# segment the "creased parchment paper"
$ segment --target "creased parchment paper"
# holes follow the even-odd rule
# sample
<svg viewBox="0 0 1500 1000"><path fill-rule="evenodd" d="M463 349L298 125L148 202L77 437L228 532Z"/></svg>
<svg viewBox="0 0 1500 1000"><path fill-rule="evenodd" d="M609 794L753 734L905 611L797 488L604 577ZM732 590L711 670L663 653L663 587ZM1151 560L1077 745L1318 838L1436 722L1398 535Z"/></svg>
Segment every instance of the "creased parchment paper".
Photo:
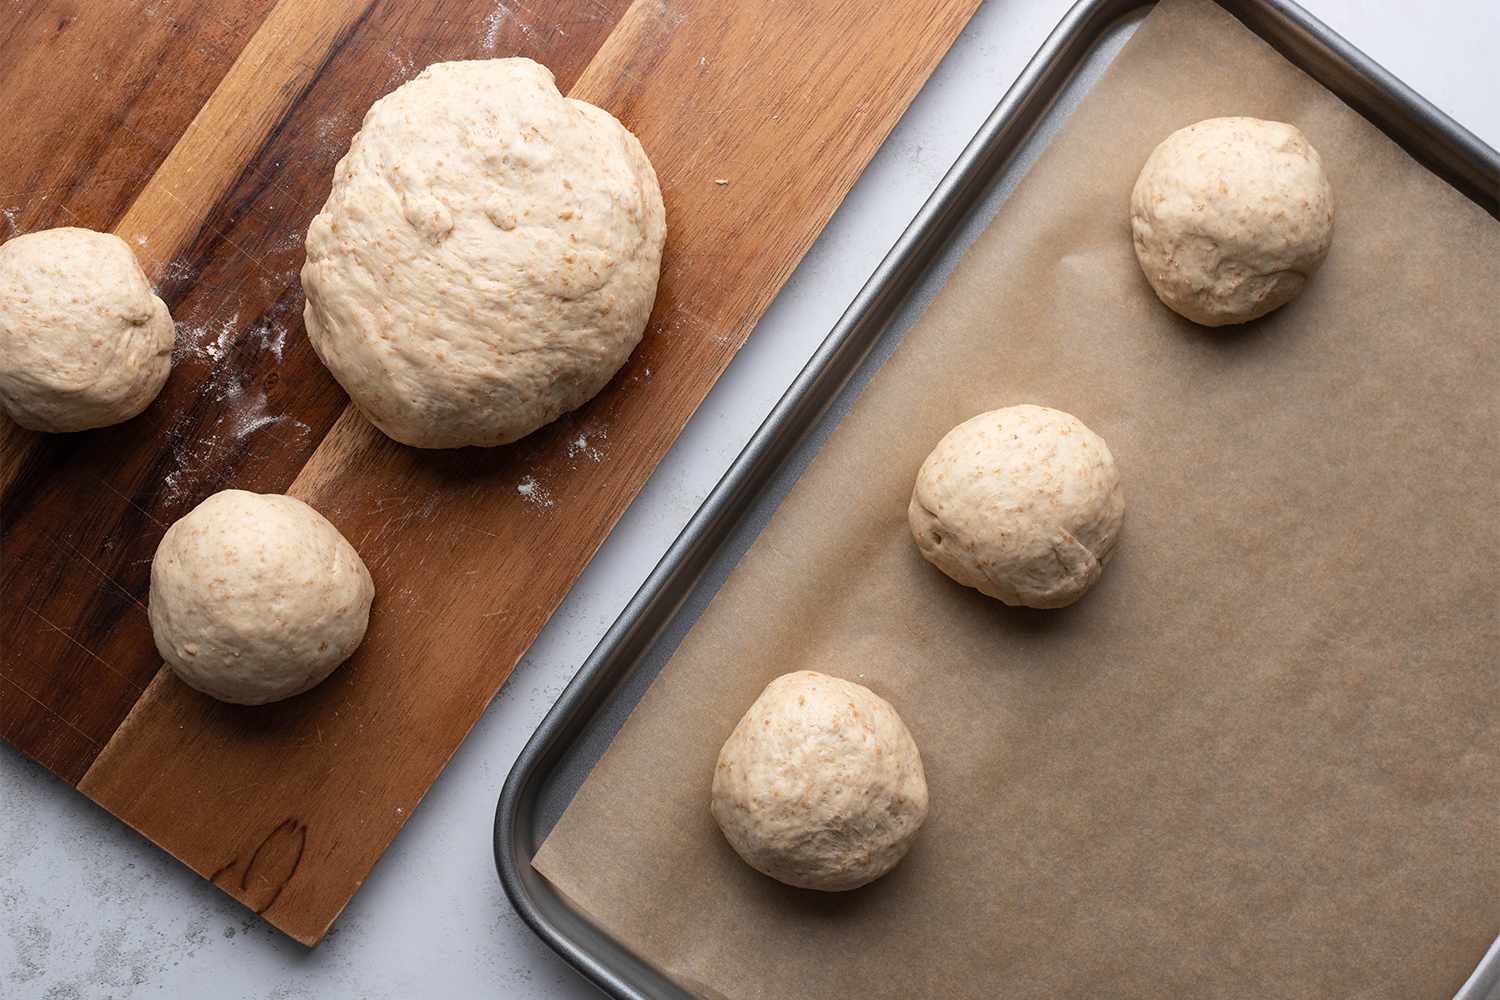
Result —
<svg viewBox="0 0 1500 1000"><path fill-rule="evenodd" d="M536 868L603 926L691 989L713 997L1256 998L1447 1000L1500 932L1500 226L1214 5L1168 0L1140 28L861 399L646 696L535 859ZM716 752L738 718L772 676L807 667L862 681L895 704L923 750L933 811L910 856L887 878L854 894L824 895L782 887L738 861L706 808ZM1200 118L1234 113L1296 122L1323 155L1338 205L1332 255L1298 301L1251 327L1210 334L1178 319L1156 301L1133 258L1126 206L1137 170L1160 138ZM1128 504L1121 548L1098 587L1070 610L1013 611L954 585L920 558L906 528L906 505L918 464L947 428L983 409L1038 401L1075 413L1109 442L1122 470Z"/></svg>

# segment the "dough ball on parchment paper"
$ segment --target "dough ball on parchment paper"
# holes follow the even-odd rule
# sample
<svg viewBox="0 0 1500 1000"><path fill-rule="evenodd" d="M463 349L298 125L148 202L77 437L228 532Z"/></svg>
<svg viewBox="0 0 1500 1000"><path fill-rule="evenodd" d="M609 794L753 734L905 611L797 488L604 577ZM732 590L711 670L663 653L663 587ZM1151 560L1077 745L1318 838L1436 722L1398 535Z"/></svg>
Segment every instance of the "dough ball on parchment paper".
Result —
<svg viewBox="0 0 1500 1000"><path fill-rule="evenodd" d="M302 279L307 296L305 321L313 347L362 412L389 437L419 447L489 446L512 442L582 404L603 388L639 343L655 300L666 217L656 176L638 140L609 113L558 93L550 70L525 58L436 63L373 105L335 173L329 198L309 228Z"/></svg>
<svg viewBox="0 0 1500 1000"><path fill-rule="evenodd" d="M1332 193L1318 153L1294 125L1245 117L1207 119L1174 132L1152 152L1138 178L1131 197L1131 219L1136 255L1160 301L1187 319L1210 327L1242 323L1263 316L1294 298L1323 261L1331 245L1334 216Z"/></svg>
<svg viewBox="0 0 1500 1000"><path fill-rule="evenodd" d="M808 889L842 891L865 885L890 871L908 851L928 812L928 792L920 756L909 731L890 704L861 685L812 671L798 671L774 679L750 707L721 749L712 783L711 811L732 848L753 868L784 883Z"/></svg>
<svg viewBox="0 0 1500 1000"><path fill-rule="evenodd" d="M1058 410L1026 404L986 412L957 425L942 438L920 468L908 509L909 527L924 557L954 580L1005 603L1036 608L1059 608L1076 602L1098 579L1116 544L1124 513L1124 498L1115 461L1104 441L1074 416Z"/></svg>
<svg viewBox="0 0 1500 1000"><path fill-rule="evenodd" d="M166 305L154 293L129 246L116 235L67 226L18 236L0 246L0 403L20 426L46 432L71 432L115 424L136 416L156 397L169 374L175 330Z"/></svg>
<svg viewBox="0 0 1500 1000"><path fill-rule="evenodd" d="M372 578L357 552L332 524L307 504L289 496L226 490L210 496L168 529L157 549L151 568L149 616L158 651L185 683L222 701L260 705L299 694L318 684L354 652L364 637L374 593Z"/></svg>

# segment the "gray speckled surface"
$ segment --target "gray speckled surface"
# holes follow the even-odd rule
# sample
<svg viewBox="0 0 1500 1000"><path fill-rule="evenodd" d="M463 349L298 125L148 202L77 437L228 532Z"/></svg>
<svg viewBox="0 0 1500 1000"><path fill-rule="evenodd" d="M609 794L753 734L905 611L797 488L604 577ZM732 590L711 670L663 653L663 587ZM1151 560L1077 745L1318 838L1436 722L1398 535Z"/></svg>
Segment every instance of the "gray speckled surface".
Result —
<svg viewBox="0 0 1500 1000"><path fill-rule="evenodd" d="M598 995L535 939L508 907L494 875L490 838L495 799L513 758L577 665L581 663L911 217L984 116L1068 5L1067 0L990 0L967 30L642 494L321 947L311 953L272 931L239 906L7 746L0 754L0 998L61 1000L213 997L276 1000L345 997L593 997ZM1437 9L1400 0L1302 0L1305 6L1492 145L1500 145L1500 107L1494 100L1493 53L1500 48L1500 5L1490 0L1451 0Z"/></svg>

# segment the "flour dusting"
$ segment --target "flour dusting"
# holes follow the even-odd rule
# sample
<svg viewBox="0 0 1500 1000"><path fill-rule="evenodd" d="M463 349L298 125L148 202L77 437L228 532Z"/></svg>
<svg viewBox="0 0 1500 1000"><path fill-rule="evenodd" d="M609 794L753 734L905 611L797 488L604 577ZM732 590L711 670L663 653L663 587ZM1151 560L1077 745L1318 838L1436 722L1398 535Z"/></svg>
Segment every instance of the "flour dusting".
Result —
<svg viewBox="0 0 1500 1000"><path fill-rule="evenodd" d="M517 487L517 491L523 498L527 502L538 507L549 508L556 504L545 487L533 476L528 475L521 480Z"/></svg>
<svg viewBox="0 0 1500 1000"><path fill-rule="evenodd" d="M417 69L415 61L411 55L391 50L386 57L386 61L394 66L395 70L390 79L394 82L404 83L414 77Z"/></svg>
<svg viewBox="0 0 1500 1000"><path fill-rule="evenodd" d="M268 352L279 362L283 360L288 328L284 320L290 309L290 302L278 302L264 315L260 321L240 335L239 331L240 315L238 311L226 319L194 325L178 321L173 352L173 363L189 359L215 364L223 360L239 343L254 344L261 350Z"/></svg>
<svg viewBox="0 0 1500 1000"><path fill-rule="evenodd" d="M240 333L238 312L226 319L194 325L179 322L173 356L175 362L188 359L209 365L211 373L199 396L217 411L212 423L206 426L191 421L191 410L182 410L168 429L168 444L175 467L164 476L165 502L170 505L208 493L214 487L226 485L225 475L232 470L247 438L273 426L304 439L311 434L311 428L296 418L273 411L264 388L253 380L254 350L267 352L280 363L284 352L288 327L282 320L289 309L289 302L277 305L252 327ZM233 351L239 351L236 359L223 363Z"/></svg>
<svg viewBox="0 0 1500 1000"><path fill-rule="evenodd" d="M256 332L262 348L269 351L279 363L283 358L287 332L286 327L276 323L258 328Z"/></svg>
<svg viewBox="0 0 1500 1000"><path fill-rule="evenodd" d="M158 263L156 269L158 282L167 281L181 281L191 283L197 279L198 271L183 260L174 258L168 261Z"/></svg>
<svg viewBox="0 0 1500 1000"><path fill-rule="evenodd" d="M603 440L608 436L604 430L582 431L567 444L566 453L570 459L585 458L596 463L600 462L604 456L604 452L594 442Z"/></svg>
<svg viewBox="0 0 1500 1000"><path fill-rule="evenodd" d="M299 230L293 230L285 233L271 244L268 254L281 254L296 251L303 248L305 234Z"/></svg>
<svg viewBox="0 0 1500 1000"><path fill-rule="evenodd" d="M215 428L227 426L231 434L237 439L245 437L264 427L277 423L283 418L269 412L265 392L258 388L253 389L237 384L229 387L222 393L221 400L233 408L230 412L220 417L216 423Z"/></svg>
<svg viewBox="0 0 1500 1000"><path fill-rule="evenodd" d="M171 358L175 364L187 358L216 363L225 356L233 343L240 315L236 312L232 317L217 323L210 322L194 326L183 322L176 323L176 337Z"/></svg>
<svg viewBox="0 0 1500 1000"><path fill-rule="evenodd" d="M315 158L328 163L335 163L343 157L348 149L349 143L360 122L358 118L341 113L337 113L319 119L313 130L315 141Z"/></svg>
<svg viewBox="0 0 1500 1000"><path fill-rule="evenodd" d="M8 207L0 210L0 216L3 216L7 227L7 236L18 234L19 228L17 221L17 215L19 211L19 207Z"/></svg>
<svg viewBox="0 0 1500 1000"><path fill-rule="evenodd" d="M268 314L262 322L253 327L247 334L262 350L268 352L280 363L283 359L287 334L287 328L280 320L286 309L284 305L279 305Z"/></svg>
<svg viewBox="0 0 1500 1000"><path fill-rule="evenodd" d="M499 33L504 22L512 13L506 3L500 2L486 17L483 22L485 30L482 40L484 49L493 53L497 45Z"/></svg>

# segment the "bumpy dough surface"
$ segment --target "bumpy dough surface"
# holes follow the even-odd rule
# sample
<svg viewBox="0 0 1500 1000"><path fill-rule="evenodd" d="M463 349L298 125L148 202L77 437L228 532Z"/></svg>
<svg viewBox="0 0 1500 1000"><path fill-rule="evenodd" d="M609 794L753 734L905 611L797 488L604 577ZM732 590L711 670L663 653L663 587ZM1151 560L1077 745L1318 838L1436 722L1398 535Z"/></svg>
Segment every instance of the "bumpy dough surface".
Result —
<svg viewBox="0 0 1500 1000"><path fill-rule="evenodd" d="M1056 609L1073 603L1097 582L1116 544L1124 513L1124 498L1115 461L1104 441L1070 413L1027 403L983 413L956 426L941 439L919 470L908 511L911 532L924 557L956 581L1010 605Z"/></svg>
<svg viewBox="0 0 1500 1000"><path fill-rule="evenodd" d="M315 686L353 653L364 637L374 592L372 579L358 553L329 521L305 503L289 496L226 490L210 496L168 529L157 549L151 569L149 616L158 651L184 682L220 700L243 704L260 704L294 696Z"/></svg>
<svg viewBox="0 0 1500 1000"><path fill-rule="evenodd" d="M883 876L905 856L928 813L928 792L920 756L908 730L891 705L861 685L809 670L783 675L770 683L741 719L720 752L712 785L711 812L734 850L755 869L782 882L804 888L836 892L856 888Z"/></svg>
<svg viewBox="0 0 1500 1000"><path fill-rule="evenodd" d="M0 246L0 403L17 423L31 430L69 432L111 425L135 417L156 397L169 374L175 331L166 305L156 296L128 245L115 235L70 227L21 234Z"/></svg>
<svg viewBox="0 0 1500 1000"><path fill-rule="evenodd" d="M307 294L305 324L316 352L367 417L391 438L416 447L490 446L514 441L587 401L606 385L640 340L655 297L665 230L664 208L654 172L636 138L605 110L560 95L548 69L525 58L438 63L374 104L336 170L330 196L308 231L302 281Z"/></svg>
<svg viewBox="0 0 1500 1000"><path fill-rule="evenodd" d="M1187 319L1210 327L1241 323L1263 316L1294 298L1323 261L1331 245L1334 216L1332 193L1318 153L1294 125L1245 117L1207 119L1173 133L1154 150L1139 175L1131 197L1131 220L1136 254L1146 276L1162 302Z"/></svg>

